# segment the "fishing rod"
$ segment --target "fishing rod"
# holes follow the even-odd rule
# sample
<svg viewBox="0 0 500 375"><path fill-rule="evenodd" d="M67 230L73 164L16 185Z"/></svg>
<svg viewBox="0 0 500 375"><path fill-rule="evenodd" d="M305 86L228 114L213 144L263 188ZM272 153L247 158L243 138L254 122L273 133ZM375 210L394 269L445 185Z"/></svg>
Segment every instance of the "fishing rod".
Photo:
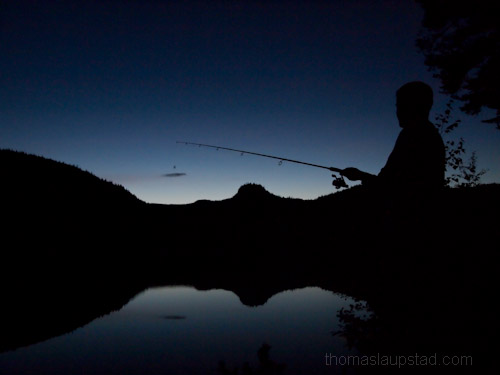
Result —
<svg viewBox="0 0 500 375"><path fill-rule="evenodd" d="M176 143L188 145L194 145L202 147L206 147L231 151L236 152L243 154L248 154L280 160L282 162L284 161L294 163L306 165L310 166L329 170L333 172L340 172L343 170L338 168L332 167L328 167L324 166L291 159L270 155L259 153L229 148L218 146L189 142L177 141Z"/></svg>
<svg viewBox="0 0 500 375"><path fill-rule="evenodd" d="M201 147L205 147L230 151L237 152L241 154L241 155L246 154L254 155L269 158L276 159L280 161L280 166L283 161L305 165L318 168L326 169L333 172L341 173L343 169L333 167L329 167L321 165L305 162L297 160L280 157L272 155L265 154L254 152L236 149L213 145L204 144L191 142L180 141L176 141L176 143L180 144L197 146ZM344 187L348 187L342 177L339 178L335 176L335 180L331 183L337 188Z"/></svg>

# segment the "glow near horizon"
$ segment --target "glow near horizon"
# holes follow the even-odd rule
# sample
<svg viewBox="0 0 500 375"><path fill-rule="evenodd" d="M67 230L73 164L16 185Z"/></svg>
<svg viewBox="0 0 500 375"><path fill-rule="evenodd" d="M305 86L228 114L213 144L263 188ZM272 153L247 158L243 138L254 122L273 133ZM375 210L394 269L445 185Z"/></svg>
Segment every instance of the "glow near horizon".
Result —
<svg viewBox="0 0 500 375"><path fill-rule="evenodd" d="M385 163L399 131L395 113L395 91L406 82L419 79L428 82L435 91L434 114L443 110L447 98L438 94L439 84L427 70L414 45L422 13L417 4L390 1L331 4L325 7L298 2L286 7L273 6L263 12L258 6L215 8L207 4L197 11L181 4L102 3L70 1L53 8L20 0L3 7L0 50L0 137L0 147L20 150L75 165L123 186L144 201L163 203L190 203L200 199L220 200L233 196L241 185L249 182L258 183L276 195L310 199L334 192L329 171L266 159L206 149L200 150L174 144L178 140L211 144L270 154L341 168L352 166L376 174ZM479 167L489 169L483 182L500 181L500 132L457 111L455 115L464 121L453 137L464 136L467 151L477 151ZM166 179L159 176L176 171L186 173L184 177Z"/></svg>

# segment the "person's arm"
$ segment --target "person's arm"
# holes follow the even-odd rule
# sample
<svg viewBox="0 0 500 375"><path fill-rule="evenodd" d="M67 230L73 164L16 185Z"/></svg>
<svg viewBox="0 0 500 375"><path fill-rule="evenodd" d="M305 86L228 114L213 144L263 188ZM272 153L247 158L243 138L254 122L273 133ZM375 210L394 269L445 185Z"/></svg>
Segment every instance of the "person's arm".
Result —
<svg viewBox="0 0 500 375"><path fill-rule="evenodd" d="M364 184L372 182L376 179L377 176L366 172L361 171L356 168L350 167L344 169L340 172L341 174L342 175L352 181L361 181L363 185Z"/></svg>

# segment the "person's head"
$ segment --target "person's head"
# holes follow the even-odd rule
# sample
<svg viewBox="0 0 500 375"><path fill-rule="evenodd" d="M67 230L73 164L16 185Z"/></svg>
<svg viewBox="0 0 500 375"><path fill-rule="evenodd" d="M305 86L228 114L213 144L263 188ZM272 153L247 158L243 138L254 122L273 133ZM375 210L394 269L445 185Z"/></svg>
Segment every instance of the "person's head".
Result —
<svg viewBox="0 0 500 375"><path fill-rule="evenodd" d="M411 127L427 121L429 116L430 111L433 104L433 92L431 86L419 81L415 81L407 83L397 90L396 96L397 116L401 127Z"/></svg>

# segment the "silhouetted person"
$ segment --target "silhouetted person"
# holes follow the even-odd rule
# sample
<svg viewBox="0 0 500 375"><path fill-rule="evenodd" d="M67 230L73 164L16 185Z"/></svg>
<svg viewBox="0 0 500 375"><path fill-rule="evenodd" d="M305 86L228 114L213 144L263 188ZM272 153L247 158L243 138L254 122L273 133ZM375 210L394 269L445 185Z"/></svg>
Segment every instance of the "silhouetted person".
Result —
<svg viewBox="0 0 500 375"><path fill-rule="evenodd" d="M397 116L401 130L394 147L385 165L377 176L352 168L344 169L341 174L351 180L360 180L363 186L352 207L356 212L357 227L362 228L365 238L383 238L381 245L386 254L391 253L390 260L396 264L404 264L409 261L410 248L416 249L433 248L438 247L433 239L439 228L438 223L443 220L440 204L440 193L444 185L445 163L445 149L443 141L438 131L428 118L433 102L433 91L427 84L420 82L411 82L402 86L396 93Z"/></svg>
<svg viewBox="0 0 500 375"><path fill-rule="evenodd" d="M342 175L353 181L361 180L362 184L392 191L436 191L444 186L445 162L445 149L443 141L438 131L428 118L433 102L433 93L431 87L424 83L416 81L405 84L396 92L397 118L402 129L393 150L388 159L386 164L377 176L359 170L355 168L347 168L342 171Z"/></svg>

